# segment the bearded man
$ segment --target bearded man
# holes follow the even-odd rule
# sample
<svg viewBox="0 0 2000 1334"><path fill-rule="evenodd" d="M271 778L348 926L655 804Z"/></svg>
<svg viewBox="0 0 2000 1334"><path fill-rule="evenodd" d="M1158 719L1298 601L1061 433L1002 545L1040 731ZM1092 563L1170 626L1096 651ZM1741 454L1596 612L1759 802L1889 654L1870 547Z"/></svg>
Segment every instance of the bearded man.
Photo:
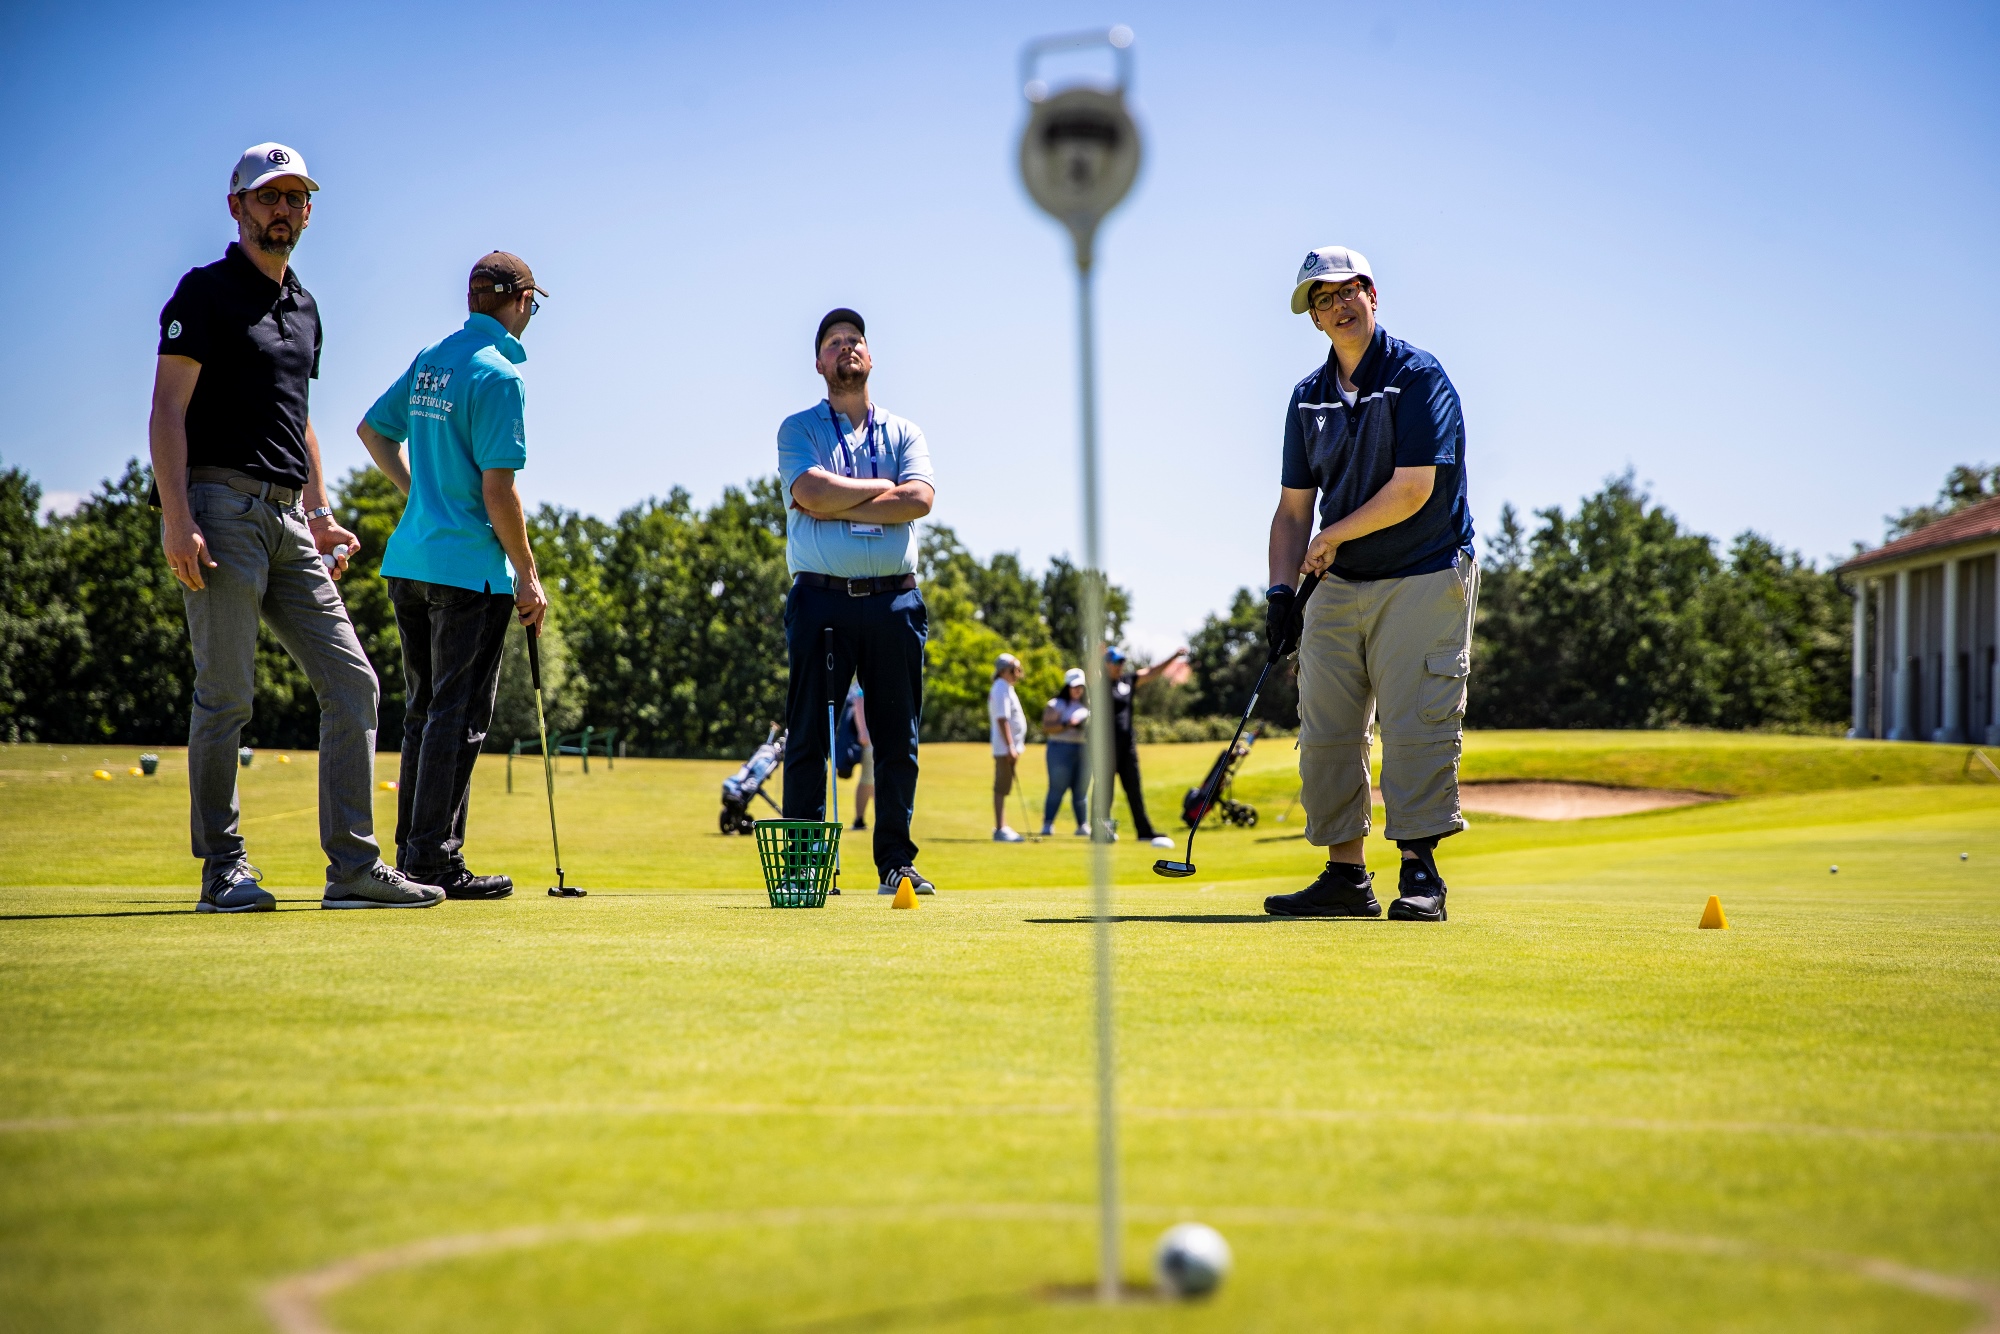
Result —
<svg viewBox="0 0 2000 1334"><path fill-rule="evenodd" d="M918 774L918 725L922 702L927 610L917 587L918 536L915 525L935 504L928 442L914 423L877 409L867 391L872 362L861 315L841 307L824 316L815 335L815 369L828 393L818 405L784 419L777 436L781 483L788 498L787 561L794 581L783 612L790 665L782 811L788 820L824 820L829 733L826 702L844 696L849 680L857 676L867 703L867 725L874 744L877 815L872 844L882 893L892 894L906 878L917 894L933 894L933 884L913 867L917 848L910 836Z"/></svg>
<svg viewBox="0 0 2000 1334"><path fill-rule="evenodd" d="M321 331L316 303L289 266L290 257L310 220L316 184L296 150L274 142L246 149L233 169L226 202L239 234L220 261L187 272L162 312L149 433L165 557L181 586L196 672L188 751L192 853L204 862L197 912L240 913L275 909L242 839L236 779L241 732L252 716L258 625L267 626L308 676L320 706L319 769L320 840L327 859L323 908L429 908L444 901L444 891L411 882L380 859L372 812L378 683L335 585L361 540L334 520L308 407L309 385L320 369Z"/></svg>

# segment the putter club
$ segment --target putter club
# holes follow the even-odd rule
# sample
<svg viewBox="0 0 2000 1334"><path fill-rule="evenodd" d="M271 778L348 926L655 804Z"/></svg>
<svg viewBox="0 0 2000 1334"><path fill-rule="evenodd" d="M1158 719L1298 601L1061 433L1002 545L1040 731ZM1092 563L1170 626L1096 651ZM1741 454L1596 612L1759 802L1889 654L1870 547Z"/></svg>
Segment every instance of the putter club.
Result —
<svg viewBox="0 0 2000 1334"><path fill-rule="evenodd" d="M828 731L829 745L827 756L831 795L829 811L830 822L837 826L840 822L838 798L840 778L838 768L838 750L836 720L836 703L834 629L829 624L824 631L826 654ZM836 844L836 862L831 893L840 893L838 886L841 869L841 854Z"/></svg>
<svg viewBox="0 0 2000 1334"><path fill-rule="evenodd" d="M542 683L539 668L538 627L528 623L524 627L527 637L531 676L537 707L538 723L545 774L545 781L550 817L552 843L558 879L557 885L548 889L549 897L578 898L586 896L585 889L567 886L561 862L553 796L553 765L549 747Z"/></svg>
<svg viewBox="0 0 2000 1334"><path fill-rule="evenodd" d="M1157 875L1169 878L1187 878L1197 873L1192 858L1192 845L1201 823L1215 801L1216 779L1211 774L1211 781L1204 785L1196 811L1196 817L1191 824L1184 860L1159 859L1152 868ZM1270 671L1279 662L1279 655L1273 652L1267 659L1229 744L1232 750L1240 739ZM1302 581L1293 605L1302 610L1320 580L1320 576L1314 573Z"/></svg>

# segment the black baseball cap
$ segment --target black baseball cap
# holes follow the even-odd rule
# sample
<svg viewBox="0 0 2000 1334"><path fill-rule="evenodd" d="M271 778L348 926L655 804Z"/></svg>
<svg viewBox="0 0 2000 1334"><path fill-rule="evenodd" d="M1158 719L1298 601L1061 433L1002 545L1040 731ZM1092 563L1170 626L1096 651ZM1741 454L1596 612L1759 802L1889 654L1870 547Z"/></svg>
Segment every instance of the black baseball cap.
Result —
<svg viewBox="0 0 2000 1334"><path fill-rule="evenodd" d="M865 338L866 332L865 322L859 313L849 308L837 308L828 312L820 321L814 343L816 357L822 345L829 329L834 325L841 323L851 323Z"/></svg>

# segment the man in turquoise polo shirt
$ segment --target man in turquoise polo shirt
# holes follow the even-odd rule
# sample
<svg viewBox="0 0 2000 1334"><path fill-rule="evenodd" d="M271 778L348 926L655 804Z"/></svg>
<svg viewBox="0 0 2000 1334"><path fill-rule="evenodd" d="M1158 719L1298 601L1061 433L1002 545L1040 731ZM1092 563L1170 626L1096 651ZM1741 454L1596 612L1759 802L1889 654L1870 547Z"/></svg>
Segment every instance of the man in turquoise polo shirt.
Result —
<svg viewBox="0 0 2000 1334"><path fill-rule="evenodd" d="M387 545L381 568L393 601L405 664L406 703L398 801L398 869L415 882L437 886L453 899L497 899L512 894L511 878L472 874L463 858L471 775L493 714L505 636L512 618L539 629L547 606L530 547L515 474L526 462L523 382L516 366L527 357L519 339L538 307L538 287L526 262L508 252L492 252L475 265L468 284L469 317L461 330L423 350L367 413L357 431L374 461L408 499L403 515Z"/></svg>

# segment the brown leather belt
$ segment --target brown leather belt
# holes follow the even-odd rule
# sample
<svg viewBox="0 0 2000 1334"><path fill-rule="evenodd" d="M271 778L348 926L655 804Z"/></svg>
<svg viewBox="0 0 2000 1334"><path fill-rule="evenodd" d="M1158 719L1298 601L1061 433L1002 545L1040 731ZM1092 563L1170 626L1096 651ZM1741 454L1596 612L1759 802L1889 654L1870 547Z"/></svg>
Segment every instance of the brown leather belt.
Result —
<svg viewBox="0 0 2000 1334"><path fill-rule="evenodd" d="M918 586L917 576L910 574L863 578L843 578L811 572L800 572L795 575L795 582L806 586L845 592L852 597L863 597L875 594L915 590Z"/></svg>
<svg viewBox="0 0 2000 1334"><path fill-rule="evenodd" d="M235 470L221 467L200 466L189 468L188 476L190 483L221 484L239 492L259 497L280 508L288 508L297 503L301 497L302 491L251 477Z"/></svg>

